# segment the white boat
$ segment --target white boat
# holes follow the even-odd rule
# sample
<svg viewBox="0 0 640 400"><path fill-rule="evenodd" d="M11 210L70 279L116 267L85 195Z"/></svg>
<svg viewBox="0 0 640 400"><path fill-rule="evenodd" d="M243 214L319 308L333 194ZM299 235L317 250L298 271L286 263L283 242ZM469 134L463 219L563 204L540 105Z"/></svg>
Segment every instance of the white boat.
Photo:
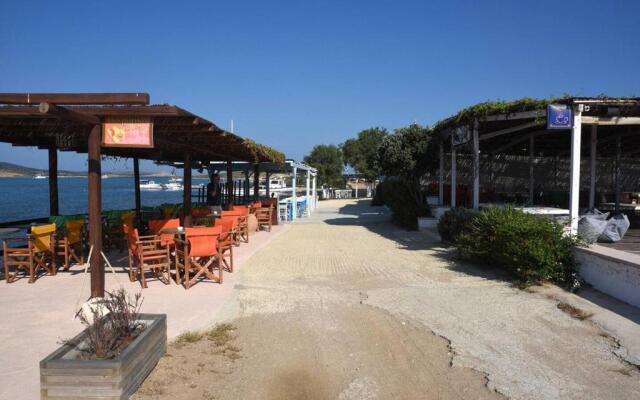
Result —
<svg viewBox="0 0 640 400"><path fill-rule="evenodd" d="M168 191L178 191L183 190L183 186L181 183L177 182L170 182L166 184L164 184L164 189Z"/></svg>
<svg viewBox="0 0 640 400"><path fill-rule="evenodd" d="M109 177L109 175L107 174L102 174L101 178L104 179L108 179Z"/></svg>
<svg viewBox="0 0 640 400"><path fill-rule="evenodd" d="M48 178L44 175L35 175L33 179L45 179Z"/></svg>
<svg viewBox="0 0 640 400"><path fill-rule="evenodd" d="M140 184L139 186L141 190L162 190L162 185L152 180L140 180Z"/></svg>

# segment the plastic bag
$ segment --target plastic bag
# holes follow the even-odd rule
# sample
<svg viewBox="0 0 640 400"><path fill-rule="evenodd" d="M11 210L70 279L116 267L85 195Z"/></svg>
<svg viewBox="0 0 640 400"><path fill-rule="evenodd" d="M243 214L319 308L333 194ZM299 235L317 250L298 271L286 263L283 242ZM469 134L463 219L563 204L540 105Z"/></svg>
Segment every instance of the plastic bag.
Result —
<svg viewBox="0 0 640 400"><path fill-rule="evenodd" d="M605 216L604 220L601 217L602 213L601 215L586 215L580 218L578 222L578 234L582 239L588 243L595 243L604 231L608 223Z"/></svg>
<svg viewBox="0 0 640 400"><path fill-rule="evenodd" d="M610 220L606 221L606 225L604 230L600 236L597 241L611 243L619 241L623 238L629 228L630 224L629 220L625 214L621 214L613 217Z"/></svg>

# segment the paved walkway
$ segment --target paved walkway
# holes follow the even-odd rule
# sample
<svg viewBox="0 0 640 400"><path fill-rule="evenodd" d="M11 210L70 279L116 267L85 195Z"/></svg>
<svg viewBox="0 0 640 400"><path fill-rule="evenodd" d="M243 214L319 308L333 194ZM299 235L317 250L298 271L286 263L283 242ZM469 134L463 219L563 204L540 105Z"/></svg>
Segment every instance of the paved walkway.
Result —
<svg viewBox="0 0 640 400"><path fill-rule="evenodd" d="M298 221L292 228L250 259L240 272L232 296L217 316L217 321L231 321L237 328L237 347L242 350L240 359L223 365L223 373L207 354L215 354L205 347L171 348L171 357L164 358L138 395L142 398L277 399L281 398L328 399L423 398L466 399L507 397L517 399L640 399L640 372L622 359L628 354L624 338L610 336L618 332L639 337L638 310L617 302L611 310L551 286L524 291L513 287L497 272L457 262L450 251L420 232L405 232L389 224L386 212L360 201L324 201L312 219ZM577 320L557 308L558 298L578 304L595 315L589 320ZM179 371L198 370L198 380Z"/></svg>
<svg viewBox="0 0 640 400"><path fill-rule="evenodd" d="M77 305L83 303L89 293L89 276L83 277L81 268L76 266L69 272L60 272L55 276L43 276L33 284L27 284L26 279L10 284L0 281L0 341L3 345L0 354L0 399L23 400L39 399L40 395L39 361L58 347L61 340L75 336L83 327L78 320L73 318ZM172 338L186 330L200 329L209 325L232 293L238 273L225 273L222 285L209 282L199 283L187 290L173 283L167 286L157 281L148 282L149 287L143 291L143 312L167 314L168 336ZM274 226L271 233L259 232L251 236L249 244L243 244L234 250L235 268L240 270L252 255L288 230L289 226ZM130 295L141 290L139 283L131 283L125 270L121 267L127 264L127 253L114 251L108 255L118 274L112 274L107 268L106 279L107 290L123 285Z"/></svg>

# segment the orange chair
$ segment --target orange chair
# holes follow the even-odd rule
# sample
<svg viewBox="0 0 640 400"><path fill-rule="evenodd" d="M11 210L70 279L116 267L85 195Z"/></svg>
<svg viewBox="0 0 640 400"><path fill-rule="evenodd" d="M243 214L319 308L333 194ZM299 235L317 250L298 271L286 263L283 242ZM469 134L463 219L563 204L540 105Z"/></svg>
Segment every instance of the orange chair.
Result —
<svg viewBox="0 0 640 400"><path fill-rule="evenodd" d="M168 285L170 282L170 265L171 261L168 247L162 248L160 239L156 236L139 236L137 228L131 228L127 225L124 225L124 230L127 240L129 255L129 277L132 282L136 280L136 276L141 282L142 288L147 288L146 275L146 271L150 270L156 278Z"/></svg>
<svg viewBox="0 0 640 400"><path fill-rule="evenodd" d="M177 284L181 284L180 269L184 271L185 288L188 289L201 277L205 277L217 283L222 283L223 277L223 269L218 250L218 239L222 232L222 226L214 227L190 227L185 228L185 240L179 239L175 239L176 245L175 253L176 275ZM213 272L216 266L218 270L217 277ZM192 272L196 272L192 278L191 274Z"/></svg>
<svg viewBox="0 0 640 400"><path fill-rule="evenodd" d="M64 258L64 270L69 270L72 260L80 264L84 264L84 249L85 219L73 219L65 222L65 228L61 237L56 240L56 255Z"/></svg>
<svg viewBox="0 0 640 400"><path fill-rule="evenodd" d="M218 241L218 250L221 260L228 272L233 272L233 248L237 240L238 217L228 217L223 217L216 220L216 226L221 226L221 234Z"/></svg>
<svg viewBox="0 0 640 400"><path fill-rule="evenodd" d="M249 235L248 222L249 208L245 206L233 206L233 210L227 211L222 211L221 214L222 217L227 217L229 216L238 217L238 237L239 239L237 244L238 246L240 239L246 243L250 242L249 241Z"/></svg>
<svg viewBox="0 0 640 400"><path fill-rule="evenodd" d="M258 231L264 226L270 232L272 227L272 223L273 205L268 205L270 206L263 207L256 209L255 215L257 220L258 226Z"/></svg>
<svg viewBox="0 0 640 400"><path fill-rule="evenodd" d="M148 224L150 229L154 234L160 238L162 247L173 247L175 243L174 241L175 235L171 233L162 233L163 230L176 229L180 226L180 221L178 217L174 219L161 219L149 220Z"/></svg>
<svg viewBox="0 0 640 400"><path fill-rule="evenodd" d="M4 239L3 243L3 261L5 277L7 283L11 283L15 281L17 277L19 269L23 268L27 269L29 278L28 283L34 283L37 277L39 270L44 270L50 275L55 275L57 270L55 255L55 240L56 224L50 224L39 226L33 226L30 233L27 237L27 243L26 247L10 247L8 243L11 240L25 240L21 238ZM11 273L12 267L15 267L15 272Z"/></svg>

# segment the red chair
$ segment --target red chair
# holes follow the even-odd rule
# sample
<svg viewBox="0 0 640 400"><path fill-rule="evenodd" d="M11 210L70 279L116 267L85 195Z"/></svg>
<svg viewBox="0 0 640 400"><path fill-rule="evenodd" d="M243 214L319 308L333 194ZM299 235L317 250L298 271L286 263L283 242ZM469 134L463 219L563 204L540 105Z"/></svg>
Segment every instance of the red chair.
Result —
<svg viewBox="0 0 640 400"><path fill-rule="evenodd" d="M180 221L178 217L174 219L163 219L149 220L149 228L154 234L160 238L161 242L161 246L166 247L173 247L174 245L175 234L171 233L162 233L163 230L176 229L180 226Z"/></svg>
<svg viewBox="0 0 640 400"><path fill-rule="evenodd" d="M218 241L218 250L221 260L228 272L233 272L233 248L237 240L238 217L231 217L223 217L216 220L216 226L221 226L221 234Z"/></svg>
<svg viewBox="0 0 640 400"><path fill-rule="evenodd" d="M146 275L146 271L151 271L156 278L168 285L170 282L170 265L171 261L168 247L161 247L161 239L154 235L148 236L140 236L137 229L124 225L123 227L127 240L129 256L129 277L132 282L139 279L143 288L147 288Z"/></svg>
<svg viewBox="0 0 640 400"><path fill-rule="evenodd" d="M238 217L238 245L240 240L244 241L245 243L249 243L249 238L248 219L249 211L248 207L244 206L233 206L233 210L227 211L222 211L221 214L222 217Z"/></svg>
<svg viewBox="0 0 640 400"><path fill-rule="evenodd" d="M218 250L218 239L222 232L222 226L215 227L190 227L185 228L185 240L179 239L175 239L176 247L175 251L176 279L179 284L181 283L180 268L184 273L185 288L188 289L200 278L206 278L218 283L222 283L223 277L222 264ZM212 271L217 267L218 271L217 277ZM193 277L191 275L192 271L195 273Z"/></svg>

